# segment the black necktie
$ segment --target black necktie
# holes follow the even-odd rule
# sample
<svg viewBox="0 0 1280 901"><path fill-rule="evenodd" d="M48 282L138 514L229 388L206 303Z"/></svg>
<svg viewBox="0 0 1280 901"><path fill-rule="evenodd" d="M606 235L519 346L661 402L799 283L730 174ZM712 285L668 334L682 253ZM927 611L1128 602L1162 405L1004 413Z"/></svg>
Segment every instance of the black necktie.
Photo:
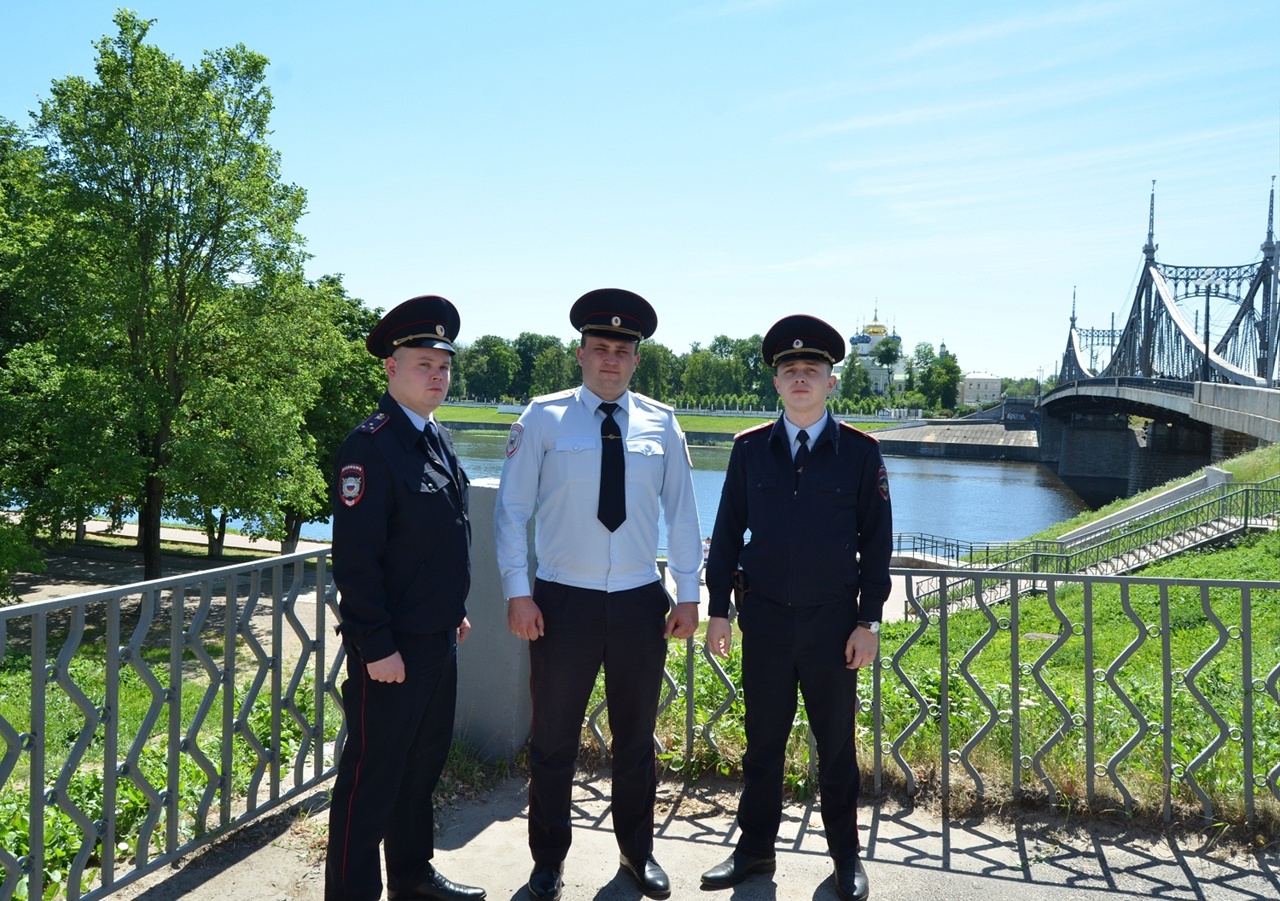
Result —
<svg viewBox="0 0 1280 901"><path fill-rule="evenodd" d="M797 435L798 447L794 457L795 486L798 491L800 477L809 454L809 450L808 443L809 437L806 430L801 429Z"/></svg>
<svg viewBox="0 0 1280 901"><path fill-rule="evenodd" d="M600 485L597 518L612 533L626 520L625 477L624 451L621 430L613 415L620 405L610 402L603 402L598 407L606 415L601 425L602 448Z"/></svg>
<svg viewBox="0 0 1280 901"><path fill-rule="evenodd" d="M423 436L430 455L434 456L437 461L442 464L446 471L451 471L438 433L434 422L429 419L423 431Z"/></svg>

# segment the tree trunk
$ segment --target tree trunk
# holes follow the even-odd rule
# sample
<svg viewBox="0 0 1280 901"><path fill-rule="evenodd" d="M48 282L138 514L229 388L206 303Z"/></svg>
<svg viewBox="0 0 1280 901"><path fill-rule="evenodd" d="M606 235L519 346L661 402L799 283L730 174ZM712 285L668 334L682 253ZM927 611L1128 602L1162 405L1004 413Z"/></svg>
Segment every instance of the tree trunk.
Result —
<svg viewBox="0 0 1280 901"><path fill-rule="evenodd" d="M143 503L139 512L138 545L143 555L144 575L145 580L162 578L161 542L162 510L164 491L164 482L157 474L151 474L146 477Z"/></svg>
<svg viewBox="0 0 1280 901"><path fill-rule="evenodd" d="M281 554L295 553L300 537L300 531L303 524L303 516L295 511L290 510L285 513L286 536L281 543Z"/></svg>

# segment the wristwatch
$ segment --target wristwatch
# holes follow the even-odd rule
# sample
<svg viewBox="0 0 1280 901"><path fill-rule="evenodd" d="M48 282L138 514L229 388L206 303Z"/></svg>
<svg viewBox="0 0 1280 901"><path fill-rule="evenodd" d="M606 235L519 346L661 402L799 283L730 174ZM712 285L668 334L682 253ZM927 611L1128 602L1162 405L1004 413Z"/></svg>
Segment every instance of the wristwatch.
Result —
<svg viewBox="0 0 1280 901"><path fill-rule="evenodd" d="M877 636L880 631L880 622L862 621L858 621L856 625L866 629Z"/></svg>

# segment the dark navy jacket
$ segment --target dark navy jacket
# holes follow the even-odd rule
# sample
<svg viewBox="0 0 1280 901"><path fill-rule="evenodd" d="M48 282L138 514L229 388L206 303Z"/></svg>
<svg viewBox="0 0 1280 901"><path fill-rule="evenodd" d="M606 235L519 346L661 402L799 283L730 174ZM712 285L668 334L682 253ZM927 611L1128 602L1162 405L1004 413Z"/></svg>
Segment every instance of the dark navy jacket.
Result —
<svg viewBox="0 0 1280 901"><path fill-rule="evenodd" d="M762 597L783 605L858 604L858 620L880 621L884 603L890 592L889 568L893 542L888 480L876 439L829 416L824 429L813 442L798 491L785 425L779 420L742 432L734 440L713 533L706 571L710 616L727 616L734 572L741 567L749 585L750 597ZM746 531L750 531L750 542L743 545Z"/></svg>
<svg viewBox="0 0 1280 901"><path fill-rule="evenodd" d="M382 659L397 651L393 633L428 634L457 628L465 615L465 601L470 585L470 526L467 515L468 481L457 460L447 429L438 429L449 467L431 460L420 432L389 394L383 395L377 412L350 433L338 453L333 498L333 576L340 594L341 632L366 663Z"/></svg>

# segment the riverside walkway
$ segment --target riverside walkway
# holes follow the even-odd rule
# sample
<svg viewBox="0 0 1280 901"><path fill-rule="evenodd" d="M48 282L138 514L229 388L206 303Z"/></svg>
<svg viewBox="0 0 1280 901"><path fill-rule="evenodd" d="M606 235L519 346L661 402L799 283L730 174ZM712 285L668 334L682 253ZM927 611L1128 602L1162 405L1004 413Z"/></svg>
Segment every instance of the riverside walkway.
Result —
<svg viewBox="0 0 1280 901"><path fill-rule="evenodd" d="M979 814L945 811L926 797L910 807L893 795L863 799L860 833L875 897L977 901L1078 901L1092 897L1156 897L1178 899L1273 899L1280 896L1280 852L1274 844L1253 849L1219 842L1215 832L1164 834L1122 819L1083 819L1066 811L1006 809ZM785 810L776 874L755 877L731 891L712 893L700 889L699 875L729 854L735 841L736 784L701 780L690 784L668 778L660 783L655 853L673 879L673 898L721 898L731 901L800 901L835 898L818 802L791 803ZM295 808L247 825L198 852L113 894L117 898L262 901L321 897L327 816L325 785ZM527 847L527 789L523 777L514 777L474 798L448 803L439 815L438 864L453 879L487 888L491 899L523 901L530 864ZM566 865L565 901L639 901L640 893L617 866L617 850L611 829L608 778L584 771L574 789L574 845ZM69 554L52 557L49 573L25 578L21 594L55 596L136 578L128 551L85 558ZM228 536L228 545L264 546ZM165 536L203 541L197 532Z"/></svg>
<svg viewBox="0 0 1280 901"><path fill-rule="evenodd" d="M1147 898L1258 901L1280 897L1280 861L1277 856L1226 852L1207 839L1162 837L1121 823L1024 813L1015 818L946 819L936 808L902 808L890 801L878 805L863 801L859 827L873 898L921 901L1087 901L1091 898ZM817 801L786 806L775 875L753 877L730 891L701 890L699 875L730 854L735 840L733 786L660 782L655 824L655 856L672 879L672 898L736 901L804 901L836 898ZM143 901L297 901L320 898L323 892L323 842L328 810L322 808L302 819L282 815L212 846L182 865L125 888L113 897ZM491 901L528 901L527 789L523 778L510 779L475 799L451 804L439 813L436 864L453 880L486 888ZM638 901L643 896L620 868L610 821L608 778L582 775L574 786L574 842L565 865L564 901Z"/></svg>

